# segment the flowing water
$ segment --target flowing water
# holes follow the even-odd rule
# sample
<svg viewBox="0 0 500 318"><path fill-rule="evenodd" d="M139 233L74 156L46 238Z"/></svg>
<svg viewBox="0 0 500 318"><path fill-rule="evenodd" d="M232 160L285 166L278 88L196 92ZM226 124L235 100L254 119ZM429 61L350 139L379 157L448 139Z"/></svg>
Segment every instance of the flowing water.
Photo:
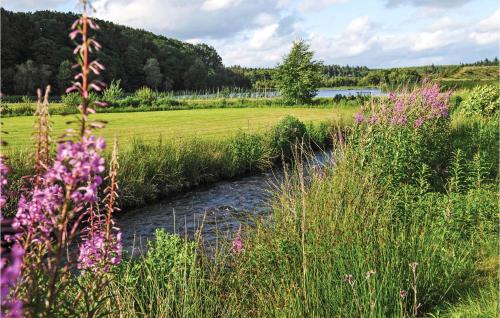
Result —
<svg viewBox="0 0 500 318"><path fill-rule="evenodd" d="M200 228L205 243L209 245L215 244L217 240L230 238L242 223L251 224L256 217L269 217L270 211L269 201L272 197L273 192L277 190L283 177L283 171L278 168L275 170L231 181L222 181L207 187L187 192L151 205L129 211L118 217L117 222L122 231L123 247L134 254L146 246L146 241L153 238L155 229L162 228L171 233L175 233L192 238ZM322 153L317 155L306 164L315 168L328 164L332 162L330 153Z"/></svg>

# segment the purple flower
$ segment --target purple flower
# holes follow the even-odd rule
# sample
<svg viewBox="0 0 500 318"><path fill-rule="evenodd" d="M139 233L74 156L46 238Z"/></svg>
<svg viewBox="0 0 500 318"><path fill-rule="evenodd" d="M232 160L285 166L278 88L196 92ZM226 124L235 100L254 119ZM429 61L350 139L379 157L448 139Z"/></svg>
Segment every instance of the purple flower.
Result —
<svg viewBox="0 0 500 318"><path fill-rule="evenodd" d="M395 102L395 104L394 111L397 112L402 112L404 109L404 104L402 100L399 100Z"/></svg>
<svg viewBox="0 0 500 318"><path fill-rule="evenodd" d="M5 193L5 189L7 185L7 176L9 172L9 168L5 163L5 159L4 157L0 155L0 209L2 209L5 205L7 201L7 196ZM0 213L0 215L0 221L2 218Z"/></svg>
<svg viewBox="0 0 500 318"><path fill-rule="evenodd" d="M0 281L1 289L0 293L1 305L1 317L23 317L22 303L13 293L13 291L17 285L20 277L23 263L24 250L19 243L15 243L12 247L9 255L5 255L4 251L2 251L2 256L0 262Z"/></svg>
<svg viewBox="0 0 500 318"><path fill-rule="evenodd" d="M104 229L98 229L90 232L91 228L87 228L88 234L83 240L83 243L80 244L80 254L78 260L78 268L82 270L89 270L95 272L101 270L108 272L111 265L117 265L121 262L122 252L122 247L121 232L119 228L113 227L108 239L106 239L106 233Z"/></svg>
<svg viewBox="0 0 500 318"><path fill-rule="evenodd" d="M379 121L379 117L378 116L374 114L375 115L370 116L369 121L370 124L374 124L377 123L378 119Z"/></svg>
<svg viewBox="0 0 500 318"><path fill-rule="evenodd" d="M397 97L397 95L393 92L389 92L388 97L389 100L395 102Z"/></svg>
<svg viewBox="0 0 500 318"><path fill-rule="evenodd" d="M402 125L406 124L407 120L407 116L403 114L399 114L392 117L391 122L392 125Z"/></svg>
<svg viewBox="0 0 500 318"><path fill-rule="evenodd" d="M365 118L365 117L362 111L360 111L355 114L354 118L356 122L357 123L359 124L363 122Z"/></svg>
<svg viewBox="0 0 500 318"><path fill-rule="evenodd" d="M452 91L448 91L444 93L440 92L440 88L438 84L433 84L428 81L423 81L422 86L417 88L410 92L397 94L393 92L389 93L388 99L382 101L385 102L373 110L371 116L367 122L371 124L377 123L388 124L395 126L404 126L409 122L413 123L413 128L416 129L421 127L426 122L434 119L449 118L449 98ZM361 121L361 115L357 118Z"/></svg>
<svg viewBox="0 0 500 318"><path fill-rule="evenodd" d="M421 127L424 122L424 119L423 118L419 118L415 120L414 127L417 128Z"/></svg>
<svg viewBox="0 0 500 318"><path fill-rule="evenodd" d="M244 249L242 240L241 235L241 225L240 227L236 235L236 236L232 242L232 250L233 254L237 254L241 253Z"/></svg>

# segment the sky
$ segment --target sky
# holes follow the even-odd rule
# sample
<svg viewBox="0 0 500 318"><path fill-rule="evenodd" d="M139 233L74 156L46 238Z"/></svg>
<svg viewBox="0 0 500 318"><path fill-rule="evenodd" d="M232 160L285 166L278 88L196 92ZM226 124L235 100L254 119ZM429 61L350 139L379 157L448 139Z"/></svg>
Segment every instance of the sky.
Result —
<svg viewBox="0 0 500 318"><path fill-rule="evenodd" d="M315 52L315 58L327 64L356 65L365 65L372 68L465 63L499 56L500 34L500 3L495 0L95 0L91 2L95 10L94 16L120 24L143 29L159 34L193 43L206 43L214 47L221 56L225 65L238 65L250 67L274 67L289 50L294 40L305 39ZM1 6L8 10L19 11L53 10L77 12L76 0L0 0Z"/></svg>

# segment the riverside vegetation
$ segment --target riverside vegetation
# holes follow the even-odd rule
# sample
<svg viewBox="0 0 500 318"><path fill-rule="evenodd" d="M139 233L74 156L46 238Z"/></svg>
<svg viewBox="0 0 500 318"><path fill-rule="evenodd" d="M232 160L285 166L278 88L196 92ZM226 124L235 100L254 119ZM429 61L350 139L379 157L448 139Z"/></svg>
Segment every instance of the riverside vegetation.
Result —
<svg viewBox="0 0 500 318"><path fill-rule="evenodd" d="M337 144L336 165L306 172L304 166L297 162L293 173L288 174L273 202L273 223L257 223L255 228L244 228L229 245L221 245L210 257L204 253L202 237L192 242L158 229L155 241L149 243L148 252L139 258L128 260L113 270L111 283L105 291L111 300L104 306L116 315L161 317L165 316L292 317L312 316L317 317L422 317L491 317L497 314L497 269L498 173L498 110L493 116L479 113L467 118L448 106L448 93L440 92L438 86L426 85L411 92L369 105L356 116L358 123L349 130L347 142Z"/></svg>
<svg viewBox="0 0 500 318"><path fill-rule="evenodd" d="M450 103L451 91L442 91L437 83L425 82L414 88L367 101L348 125L330 124L305 124L293 117L286 117L266 133L240 132L225 141L195 140L182 144L160 141L156 144L135 141L129 149L119 153L115 142L106 167L103 156L104 140L93 135L104 123L89 114L100 102L91 100L88 92L101 90L101 84L86 77L104 68L97 62L88 60L88 48L100 48L87 32L98 27L86 14L83 0L84 14L73 24L71 37L80 41L77 48L81 73L70 89L81 95L77 131L67 130L55 156L49 147L48 98L40 95L37 109L35 159L33 168L22 164L27 156L0 157L2 213L17 205L10 245L2 244L2 316L76 317L80 316L143 317L452 317L488 317L497 315L498 206L499 154L498 91L482 88L472 92L465 102ZM159 229L144 254L135 258L122 255L120 230L112 224L117 201L126 206L128 200L144 200L168 191L170 185L183 186L185 182L199 183L212 180L218 173L227 177L269 165L273 161L285 161L292 165L272 201L272 219L255 220L255 225L241 228L231 242L221 242L208 252L200 235L191 240ZM310 145L322 146L333 142L335 164L310 169L301 161ZM30 175L33 187L25 188L19 175Z"/></svg>
<svg viewBox="0 0 500 318"><path fill-rule="evenodd" d="M257 223L256 228L243 228L232 243L221 244L207 256L201 236L193 241L159 230L143 256L126 260L107 274L108 284L97 292L105 298L97 310L110 316L153 317L175 316L179 317L208 316L290 316L413 317L420 316L451 317L461 316L488 317L496 314L498 238L496 234L498 189L498 111L483 112L483 105L450 107L447 94L428 84L414 91L369 103L355 117L357 124L348 129L347 142L335 142L336 164L306 173L299 159L273 199L273 223ZM271 146L290 151L295 137L309 135L319 143L329 138L330 128L314 130L289 117L269 133L277 142L264 143L263 135L241 132L224 145L193 141L181 149L171 145L138 143L133 145L131 152L148 155L142 164L125 153L121 155L119 176L122 193L134 191L133 199L157 193L177 176L173 172L169 177L159 173L161 167L178 167L170 170L192 178L215 177L199 171L229 172L233 169L258 169L264 162L259 159L272 157ZM80 289L92 290L93 282L78 277L65 296L72 300ZM486 91L478 101L497 99ZM210 158L209 154L218 153L225 160Z"/></svg>

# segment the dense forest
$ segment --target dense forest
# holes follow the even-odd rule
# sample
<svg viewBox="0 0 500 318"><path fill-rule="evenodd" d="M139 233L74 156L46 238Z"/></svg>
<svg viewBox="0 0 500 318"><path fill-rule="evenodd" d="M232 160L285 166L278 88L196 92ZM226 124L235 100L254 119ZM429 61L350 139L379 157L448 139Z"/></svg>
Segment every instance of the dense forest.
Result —
<svg viewBox="0 0 500 318"><path fill-rule="evenodd" d="M249 87L251 83L240 74L224 67L221 58L213 48L205 44L194 45L148 32L98 20L101 29L97 31L96 37L105 49L98 53L98 58L107 68L103 75L105 83L120 79L124 91L133 91L146 85L154 89L163 90L197 90L227 86ZM6 94L34 94L35 86L49 84L53 86L55 93L62 93L71 78L72 42L68 36L68 28L78 16L71 13L62 13L50 11L40 11L32 13L20 13L7 11L1 8L1 38L2 92Z"/></svg>

